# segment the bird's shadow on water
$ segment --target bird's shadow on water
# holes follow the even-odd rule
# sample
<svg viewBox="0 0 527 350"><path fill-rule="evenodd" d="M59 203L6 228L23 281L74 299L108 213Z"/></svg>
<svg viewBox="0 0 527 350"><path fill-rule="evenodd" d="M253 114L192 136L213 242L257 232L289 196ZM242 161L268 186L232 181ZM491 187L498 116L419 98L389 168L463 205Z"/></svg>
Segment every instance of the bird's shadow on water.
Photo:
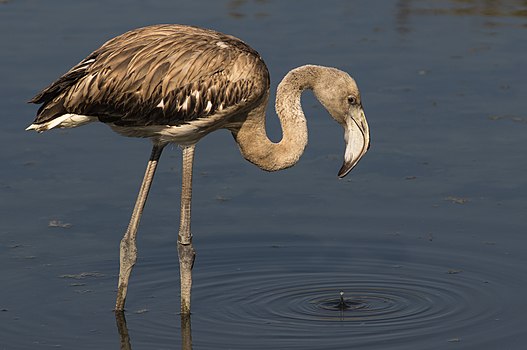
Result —
<svg viewBox="0 0 527 350"><path fill-rule="evenodd" d="M124 312L115 311L115 314L117 327L120 339L120 350L132 350L132 346ZM181 315L181 350L192 350L191 320L190 315Z"/></svg>

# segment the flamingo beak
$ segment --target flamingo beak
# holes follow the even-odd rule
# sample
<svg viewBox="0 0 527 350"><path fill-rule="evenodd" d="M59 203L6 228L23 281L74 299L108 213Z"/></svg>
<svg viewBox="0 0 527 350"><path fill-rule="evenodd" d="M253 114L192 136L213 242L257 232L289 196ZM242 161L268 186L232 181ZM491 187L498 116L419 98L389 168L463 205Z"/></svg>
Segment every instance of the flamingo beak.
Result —
<svg viewBox="0 0 527 350"><path fill-rule="evenodd" d="M361 108L347 118L344 128L345 130L345 138L346 146L344 156L344 161L338 173L338 177L341 178L345 177L358 163L370 147L370 138L369 127L367 123L363 109Z"/></svg>

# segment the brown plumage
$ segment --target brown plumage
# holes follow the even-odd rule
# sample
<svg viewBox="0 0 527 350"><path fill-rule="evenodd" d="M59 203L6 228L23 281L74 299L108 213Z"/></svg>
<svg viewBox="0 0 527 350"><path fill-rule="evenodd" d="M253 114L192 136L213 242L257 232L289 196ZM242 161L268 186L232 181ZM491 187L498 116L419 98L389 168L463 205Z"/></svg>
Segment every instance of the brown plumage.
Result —
<svg viewBox="0 0 527 350"><path fill-rule="evenodd" d="M212 115L229 107L248 105L259 99L269 87L269 76L266 66L256 51L234 37L209 30L179 25L158 25L134 30L110 40L33 98L30 102L42 104L33 123L40 126L64 114L95 116L100 122L129 127L139 127L153 125L166 125L175 126Z"/></svg>
<svg viewBox="0 0 527 350"><path fill-rule="evenodd" d="M265 113L269 96L269 73L263 61L257 52L237 38L210 30L180 25L158 25L133 30L110 40L33 98L30 102L42 104L33 123L27 129L42 132L50 129L75 127L93 121L105 122L115 131L126 136L152 138L153 148L130 222L120 245L120 266L118 288L115 311L123 311L131 272L137 258L136 236L139 223L157 165L163 149L169 143L180 144L183 149L181 212L178 242L181 289L181 314L188 315L190 311L191 272L195 256L190 229L190 217L192 186L192 172L195 144L208 133L224 127L231 131L244 157L264 170L275 171L291 167L299 160L307 143L307 123L300 104L301 93L306 89L311 89L333 119L343 126L346 146L343 164L337 176L344 177L352 170L370 146L369 129L362 107L361 98L356 82L346 73L334 68L308 65L291 70L279 84L276 96L276 110L281 124L283 136L281 141L276 143L268 139L265 128Z"/></svg>

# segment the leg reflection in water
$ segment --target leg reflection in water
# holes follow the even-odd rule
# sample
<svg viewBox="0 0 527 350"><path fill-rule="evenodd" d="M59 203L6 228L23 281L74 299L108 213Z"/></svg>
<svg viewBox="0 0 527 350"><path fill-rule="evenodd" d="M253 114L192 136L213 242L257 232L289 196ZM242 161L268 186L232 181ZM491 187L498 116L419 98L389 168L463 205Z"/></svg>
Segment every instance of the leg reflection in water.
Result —
<svg viewBox="0 0 527 350"><path fill-rule="evenodd" d="M115 312L117 326L120 338L120 350L131 350L130 338L126 324L126 320L125 317L124 312Z"/></svg>
<svg viewBox="0 0 527 350"><path fill-rule="evenodd" d="M119 333L120 339L120 350L132 350L129 333L127 327L124 312L115 311L116 320L117 328ZM181 332L182 350L192 350L191 322L190 314L181 314Z"/></svg>
<svg viewBox="0 0 527 350"><path fill-rule="evenodd" d="M191 324L191 319L190 314L181 314L181 330L182 346L182 350L192 350L192 345Z"/></svg>

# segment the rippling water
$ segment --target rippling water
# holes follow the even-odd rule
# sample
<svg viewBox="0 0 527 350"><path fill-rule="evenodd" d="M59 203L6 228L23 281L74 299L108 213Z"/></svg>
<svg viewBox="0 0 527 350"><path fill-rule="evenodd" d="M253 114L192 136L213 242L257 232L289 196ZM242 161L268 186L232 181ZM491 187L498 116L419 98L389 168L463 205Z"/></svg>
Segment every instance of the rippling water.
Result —
<svg viewBox="0 0 527 350"><path fill-rule="evenodd" d="M527 9L524 1L428 1L392 0L382 2L329 0L324 2L250 1L165 2L161 1L93 1L89 2L12 0L0 1L0 90L2 108L0 197L0 349L454 349L522 349L527 340L526 323L527 254L525 250L527 165L524 65L527 52ZM333 65L349 71L358 80L372 133L372 147L362 162L343 182L336 178L342 155L342 133L309 94L302 98L310 129L310 145L297 167L269 175L242 160L230 134L219 132L204 139L197 147L193 218L194 243L198 254L194 271L193 312L190 322L179 319L179 288L176 244L180 159L176 147L164 152L139 232L139 260L131 279L125 323L112 314L117 281L119 244L150 149L147 141L122 138L101 124L39 135L23 132L36 110L24 102L106 40L129 29L152 23L185 23L214 28L243 38L261 53L270 68L273 88L288 69L306 63ZM280 135L276 119L269 119L269 132L276 140Z"/></svg>
<svg viewBox="0 0 527 350"><path fill-rule="evenodd" d="M335 243L318 247L312 242L301 243L295 240L284 242L278 237L273 240L247 244L215 243L202 247L199 263L195 270L194 309L192 317L193 343L196 348L213 348L219 344L232 349L252 348L259 349L280 347L310 349L355 347L375 349L387 344L394 349L411 347L442 349L450 343L463 343L464 348L492 348L505 339L522 336L521 315L513 316L515 308L525 309L512 301L521 296L521 291L515 289L515 271L510 270L510 261L492 253L484 257L467 254L465 250L449 251L441 244L388 238L384 241L361 239L353 243ZM169 271L177 269L169 250L168 255L143 263L145 278L137 287L144 292L140 299L154 298L157 310L132 316L130 323L139 323L137 331L139 338L148 333L161 336L177 329L171 322L178 322L175 314L159 318L159 311L169 307L174 301L173 291L167 290L166 285L177 285L176 277L166 280ZM340 291L344 291L344 298L349 308L339 308ZM227 236L230 243L244 238Z"/></svg>

